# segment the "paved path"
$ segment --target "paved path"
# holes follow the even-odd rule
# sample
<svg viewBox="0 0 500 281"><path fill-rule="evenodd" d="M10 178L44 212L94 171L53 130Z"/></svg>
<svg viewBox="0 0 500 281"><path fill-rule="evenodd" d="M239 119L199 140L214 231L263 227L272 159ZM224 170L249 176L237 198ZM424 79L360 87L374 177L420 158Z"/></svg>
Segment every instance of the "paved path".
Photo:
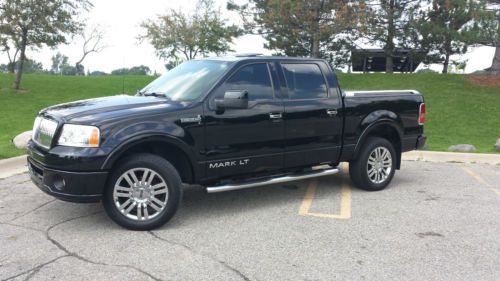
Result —
<svg viewBox="0 0 500 281"><path fill-rule="evenodd" d="M388 189L380 192L366 192L353 188L345 173L326 178L217 194L206 194L195 188L190 188L186 191L181 209L171 222L158 230L147 232L135 232L122 229L108 219L99 204L75 204L55 200L39 191L24 174L0 180L0 280L362 280L500 280L500 166L496 165L411 162L403 162L403 166Z"/></svg>

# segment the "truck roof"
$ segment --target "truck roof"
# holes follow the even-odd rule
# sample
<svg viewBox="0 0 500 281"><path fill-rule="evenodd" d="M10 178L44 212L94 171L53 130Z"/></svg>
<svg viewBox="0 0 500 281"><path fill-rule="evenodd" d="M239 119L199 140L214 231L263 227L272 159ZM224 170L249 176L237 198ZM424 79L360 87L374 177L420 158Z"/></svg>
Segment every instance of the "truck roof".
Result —
<svg viewBox="0 0 500 281"><path fill-rule="evenodd" d="M197 60L213 60L233 62L239 61L254 60L282 60L280 61L286 60L295 61L299 60L304 61L302 60L319 61L323 61L325 60L319 58L301 57L276 56L265 56L260 54L256 54L250 53L252 54L238 54L230 56L215 57L211 57L199 59Z"/></svg>

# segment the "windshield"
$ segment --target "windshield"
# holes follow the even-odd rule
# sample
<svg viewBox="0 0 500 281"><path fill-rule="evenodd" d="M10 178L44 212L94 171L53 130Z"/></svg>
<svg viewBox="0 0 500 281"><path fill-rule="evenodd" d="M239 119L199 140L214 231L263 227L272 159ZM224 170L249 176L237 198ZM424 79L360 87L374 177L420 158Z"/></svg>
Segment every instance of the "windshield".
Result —
<svg viewBox="0 0 500 281"><path fill-rule="evenodd" d="M216 81L227 69L231 62L220 61L200 60L191 60L183 63L167 72L152 82L139 92L144 95L164 95L172 100L187 101L195 100L211 88Z"/></svg>

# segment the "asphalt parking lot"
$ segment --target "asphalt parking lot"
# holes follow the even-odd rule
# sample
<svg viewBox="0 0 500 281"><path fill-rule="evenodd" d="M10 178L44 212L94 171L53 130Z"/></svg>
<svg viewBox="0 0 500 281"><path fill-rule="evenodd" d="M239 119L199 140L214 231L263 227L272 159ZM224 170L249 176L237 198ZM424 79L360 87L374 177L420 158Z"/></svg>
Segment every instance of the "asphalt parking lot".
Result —
<svg viewBox="0 0 500 281"><path fill-rule="evenodd" d="M150 232L133 232L120 228L107 218L100 204L74 204L55 200L37 189L24 174L0 180L0 280L257 280L500 280L500 166L493 165L448 163L404 162L388 189L378 192L366 192L353 188L345 172L334 176L279 185L209 195L194 187L186 190L181 208L172 221L160 229Z"/></svg>

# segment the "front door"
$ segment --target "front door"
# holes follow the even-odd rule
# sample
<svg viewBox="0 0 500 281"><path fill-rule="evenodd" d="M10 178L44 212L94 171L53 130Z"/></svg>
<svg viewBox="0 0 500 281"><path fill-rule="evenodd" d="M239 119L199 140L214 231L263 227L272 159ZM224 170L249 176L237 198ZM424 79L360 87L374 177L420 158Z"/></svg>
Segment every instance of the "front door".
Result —
<svg viewBox="0 0 500 281"><path fill-rule="evenodd" d="M205 150L206 158L203 163L208 179L245 174L259 174L283 168L284 134L284 123L281 117L284 109L282 99L276 97L269 66L266 62L259 62L244 65L237 68L221 86L215 90L206 102L204 119L205 127ZM222 99L226 91L247 91L249 100L247 109L235 109L215 110L214 99Z"/></svg>

